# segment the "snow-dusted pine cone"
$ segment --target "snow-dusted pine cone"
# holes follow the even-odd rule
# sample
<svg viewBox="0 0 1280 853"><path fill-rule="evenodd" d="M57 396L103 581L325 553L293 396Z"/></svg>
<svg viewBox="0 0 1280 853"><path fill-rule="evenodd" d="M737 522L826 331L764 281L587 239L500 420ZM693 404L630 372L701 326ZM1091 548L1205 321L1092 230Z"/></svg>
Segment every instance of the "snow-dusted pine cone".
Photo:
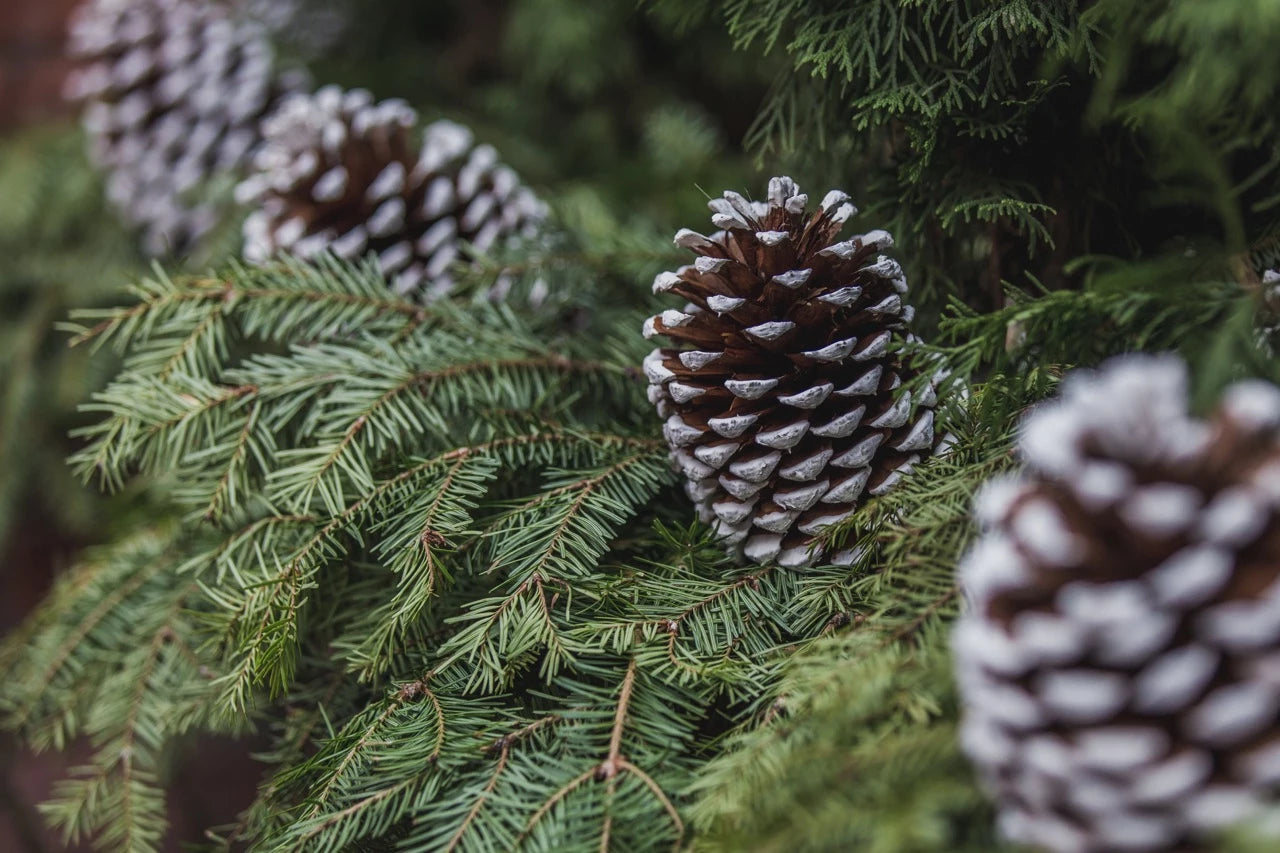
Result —
<svg viewBox="0 0 1280 853"><path fill-rule="evenodd" d="M848 517L868 495L881 495L935 445L932 386L917 397L898 389L911 374L890 351L891 343L905 339L913 311L903 300L907 287L900 265L879 252L893 244L886 231L873 231L839 243L834 241L855 209L843 192L831 191L814 214L791 178L772 178L766 202L753 202L732 191L709 203L718 232L708 237L686 229L677 234L675 243L696 253L695 263L656 277L654 292L671 293L689 302L646 321L645 336L666 335L676 346L654 350L644 361L650 398L666 421L664 433L702 517L750 560L798 567L821 557L813 537L824 527Z"/></svg>
<svg viewBox="0 0 1280 853"><path fill-rule="evenodd" d="M298 75L277 75L272 50L260 26L234 19L226 5L208 0L88 0L73 17L68 49L83 64L67 79L67 96L84 104L84 122L94 160L108 172L108 195L129 220L143 229L145 249L155 255L186 250L218 221L213 207L188 201L194 189L217 175L236 172L245 165L259 139L257 124L284 92L302 84Z"/></svg>
<svg viewBox="0 0 1280 853"><path fill-rule="evenodd" d="M291 96L263 125L266 143L255 159L255 173L241 185L240 199L260 204L244 225L245 256L260 262L282 251L306 258L328 250L348 260L375 253L382 270L402 293L418 293L429 299L447 293L453 286L448 267L465 252L464 241L483 253L504 236L531 233L544 215L544 207L488 145L475 146L469 129L443 120L427 126L420 149L410 143L417 114L403 102L391 100L375 104L368 92L325 87L311 96Z"/></svg>
<svg viewBox="0 0 1280 853"><path fill-rule="evenodd" d="M976 504L985 531L960 568L969 607L954 635L959 681L966 704L962 741L998 802L1003 830L1015 841L1062 853L1191 849L1211 831L1246 816L1280 784L1280 461L1280 388L1254 380L1231 387L1208 422L1188 415L1185 368L1177 358L1129 356L1067 378L1060 399L1033 411L1024 424L1019 446L1026 473L987 484Z"/></svg>

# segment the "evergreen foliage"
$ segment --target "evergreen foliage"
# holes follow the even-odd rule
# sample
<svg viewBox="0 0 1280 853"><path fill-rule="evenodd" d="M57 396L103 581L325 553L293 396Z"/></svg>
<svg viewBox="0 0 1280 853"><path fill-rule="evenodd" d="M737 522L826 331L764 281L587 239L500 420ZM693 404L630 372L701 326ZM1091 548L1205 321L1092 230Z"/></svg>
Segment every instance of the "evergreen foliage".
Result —
<svg viewBox="0 0 1280 853"><path fill-rule="evenodd" d="M227 269L219 276L156 277L139 285L134 306L79 313L78 341L117 350L125 369L89 406L97 416L73 462L80 475L116 489L143 473L186 518L175 527L144 532L89 560L6 650L8 720L41 747L88 735L99 748L90 775L60 789L48 811L74 838L90 833L107 848L154 849L162 823L165 758L186 731L234 732L250 724L270 733L273 772L242 822L219 837L268 849L342 849L358 843L417 849L664 848L694 839L731 850L753 837L821 849L837 844L886 849L982 849L991 843L989 816L952 739L957 712L944 654L948 621L959 603L952 568L971 535L967 508L975 486L1006 465L1015 413L1053 390L1056 344L990 353L1011 319L1038 330L1037 300L992 316L957 313L946 326L962 343L933 349L959 366L1009 365L944 413L957 445L831 533L834 547L861 546L858 565L797 571L733 566L704 526L691 527L635 369L644 348L633 310L599 308L591 335L562 334L558 314L527 320L482 299L423 307L391 295L375 269L328 263ZM1151 326L1156 295L1126 313L1105 300L1057 307L1064 337L1093 327L1106 309L1115 341L1136 340ZM1160 312L1159 333L1179 336L1191 352L1242 332L1233 326L1206 327L1192 310ZM564 270L568 282L615 263L606 255L531 261L525 280Z"/></svg>
<svg viewBox="0 0 1280 853"><path fill-rule="evenodd" d="M760 159L806 162L834 184L847 185L897 237L904 256L915 258L913 288L940 298L954 293L979 308L1003 304L1003 283L1037 281L1052 289L1082 283L1091 268L1071 263L1086 256L1125 259L1196 252L1221 257L1275 256L1277 171L1274 105L1274 44L1280 29L1273 4L1248 0L1221 3L1046 0L921 0L862 0L834 4L819 0L652 2L659 13L685 20L719 17L740 49L756 52L785 51L792 68L781 73L747 140Z"/></svg>
<svg viewBox="0 0 1280 853"><path fill-rule="evenodd" d="M92 838L102 849L157 850L164 831L164 787L181 740L196 732L259 734L265 775L251 808L209 835L211 849L312 850L999 849L991 814L954 740L959 714L946 640L960 602L953 567L972 538L969 503L977 484L1007 467L1017 415L1052 392L1064 370L1130 350L1177 350L1189 360L1201 402L1241 375L1278 379L1260 274L1278 260L1273 96L1278 20L1261 0L1194 2L701 0L582 4L559 0L440 4L436 18L415 17L407 0L368 8L353 0L352 30L316 77L427 102L428 110L467 120L553 203L559 228L543 243L482 258L454 299L425 307L394 295L373 267L327 260L247 268L206 247L210 274L157 271L135 285L130 305L77 313L73 356L95 348L115 378L88 404L72 463L79 476L108 491L147 489L167 510L87 556L0 650L3 720L39 749L89 741L89 764L57 791L47 813L72 838ZM643 386L641 320L660 306L643 283L683 261L667 240L675 224L701 218L699 187L759 185L734 150L770 74L776 84L747 142L767 169L850 190L875 224L889 223L930 343L910 346L952 370L939 425L956 443L826 536L861 553L853 567L743 568L727 558L681 493ZM60 262L76 303L93 306L109 265L94 254L105 220L84 167L35 169L29 159L0 160L0 186L30 203L0 205L0 236L42 270ZM483 295L501 274L550 294L537 315L493 304ZM24 442L41 429L27 392L6 416ZM18 299L39 301L41 275L30 274ZM466 22L503 38L455 39ZM45 333L62 300L26 328ZM66 197L67 220L39 205ZM69 140L40 148L72 159Z"/></svg>

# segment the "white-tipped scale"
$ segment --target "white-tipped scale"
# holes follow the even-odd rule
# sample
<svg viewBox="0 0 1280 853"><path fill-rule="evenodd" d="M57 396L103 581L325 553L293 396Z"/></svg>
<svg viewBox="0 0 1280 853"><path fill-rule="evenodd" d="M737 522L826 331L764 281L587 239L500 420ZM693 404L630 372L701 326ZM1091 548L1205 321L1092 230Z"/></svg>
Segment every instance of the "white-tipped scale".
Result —
<svg viewBox="0 0 1280 853"><path fill-rule="evenodd" d="M707 423L713 431L725 438L735 438L739 437L758 421L758 415L752 414L739 415L710 418Z"/></svg>
<svg viewBox="0 0 1280 853"><path fill-rule="evenodd" d="M368 243L368 233L363 227L357 226L332 242L331 248L336 256L346 259L354 259L363 254Z"/></svg>
<svg viewBox="0 0 1280 853"><path fill-rule="evenodd" d="M680 276L670 271L666 271L658 274L654 279L652 289L654 293L662 293L670 290L681 281Z"/></svg>
<svg viewBox="0 0 1280 853"><path fill-rule="evenodd" d="M780 383L780 379L752 379L748 380L725 380L724 385L733 395L742 399L752 400L759 399L777 387Z"/></svg>
<svg viewBox="0 0 1280 853"><path fill-rule="evenodd" d="M895 293L885 298L875 305L871 306L866 309L870 312L883 315L896 315L903 309L901 296Z"/></svg>
<svg viewBox="0 0 1280 853"><path fill-rule="evenodd" d="M678 448L695 442L704 434L703 430L686 423L680 415L673 415L667 419L664 428L664 434L669 444Z"/></svg>
<svg viewBox="0 0 1280 853"><path fill-rule="evenodd" d="M868 370L854 382L842 389L837 389L834 393L838 396L865 396L873 394L878 390L883 371L883 366L877 365Z"/></svg>
<svg viewBox="0 0 1280 853"><path fill-rule="evenodd" d="M869 493L873 496L882 496L892 489L901 479L904 476L913 470L915 463L919 461L918 455L913 455L901 464L895 469L879 484L871 489Z"/></svg>
<svg viewBox="0 0 1280 853"><path fill-rule="evenodd" d="M674 309L667 309L662 312L661 317L661 321L666 328L678 328L688 324L693 320L694 315L685 313Z"/></svg>
<svg viewBox="0 0 1280 853"><path fill-rule="evenodd" d="M865 406L858 407L839 416L823 424L812 427L813 434L823 437L834 438L845 438L852 434L860 424L865 411Z"/></svg>
<svg viewBox="0 0 1280 853"><path fill-rule="evenodd" d="M831 459L830 464L837 467L846 468L857 468L869 464L874 457L876 451L885 439L882 433L876 433L861 440L850 449Z"/></svg>
<svg viewBox="0 0 1280 853"><path fill-rule="evenodd" d="M776 557L777 564L785 568L798 568L808 565L815 559L821 556L822 550L816 543L809 542L780 550Z"/></svg>
<svg viewBox="0 0 1280 853"><path fill-rule="evenodd" d="M870 466L857 470L843 479L836 482L821 499L823 503L836 504L852 503L860 497L865 488L871 473Z"/></svg>
<svg viewBox="0 0 1280 853"><path fill-rule="evenodd" d="M755 236L764 246L776 246L788 241L791 237L790 233L786 231L758 231Z"/></svg>
<svg viewBox="0 0 1280 853"><path fill-rule="evenodd" d="M672 381L667 384L667 390L671 397L675 402L683 404L707 393L707 389L702 387L687 384L676 381Z"/></svg>
<svg viewBox="0 0 1280 853"><path fill-rule="evenodd" d="M715 475L715 470L696 459L691 453L684 449L679 449L673 455L674 459L683 474L691 480L704 480Z"/></svg>
<svg viewBox="0 0 1280 853"><path fill-rule="evenodd" d="M643 371L650 382L657 384L668 382L675 376L674 372L664 366L664 355L660 349L655 349L643 359L642 366Z"/></svg>
<svg viewBox="0 0 1280 853"><path fill-rule="evenodd" d="M784 205L787 200L798 193L798 187L795 181L787 176L776 176L769 179L767 195L768 201L771 206L779 207Z"/></svg>
<svg viewBox="0 0 1280 853"><path fill-rule="evenodd" d="M804 351L800 354L815 360L825 362L839 362L850 355L857 343L856 336L842 340L836 341L816 350Z"/></svg>
<svg viewBox="0 0 1280 853"><path fill-rule="evenodd" d="M894 244L894 239L890 233L881 229L876 229L863 234L857 241L863 246L872 246L879 250L891 248Z"/></svg>
<svg viewBox="0 0 1280 853"><path fill-rule="evenodd" d="M711 505L713 513L723 521L736 526L746 521L755 505L755 500L745 502L732 500L720 500Z"/></svg>
<svg viewBox="0 0 1280 853"><path fill-rule="evenodd" d="M790 321L770 321L744 329L744 333L758 340L766 342L776 341L795 329L795 323Z"/></svg>
<svg viewBox="0 0 1280 853"><path fill-rule="evenodd" d="M745 557L753 561L763 563L775 557L781 550L782 536L774 534L758 534L748 538L744 550Z"/></svg>
<svg viewBox="0 0 1280 853"><path fill-rule="evenodd" d="M842 260L848 259L855 254L857 247L853 241L844 241L833 244L819 251L818 254L825 257L830 257Z"/></svg>
<svg viewBox="0 0 1280 853"><path fill-rule="evenodd" d="M430 220L445 214L455 203L455 196L453 186L449 179L442 175L430 181L422 205L422 213Z"/></svg>
<svg viewBox="0 0 1280 853"><path fill-rule="evenodd" d="M734 497L744 501L752 498L764 488L764 483L753 483L729 475L721 474L717 480L724 490Z"/></svg>
<svg viewBox="0 0 1280 853"><path fill-rule="evenodd" d="M312 195L315 200L324 203L339 201L345 194L350 180L347 170L342 166L336 166L323 174L318 178L312 189Z"/></svg>
<svg viewBox="0 0 1280 853"><path fill-rule="evenodd" d="M679 247L693 250L700 249L704 249L717 248L715 244L704 235L687 228L682 228L677 233L674 239L674 243Z"/></svg>
<svg viewBox="0 0 1280 853"><path fill-rule="evenodd" d="M717 519L713 527L718 537L726 544L730 546L735 546L743 542L751 531L751 527L747 522L739 525L730 525Z"/></svg>
<svg viewBox="0 0 1280 853"><path fill-rule="evenodd" d="M748 230L751 226L741 218L735 214L717 212L712 215L711 220L716 227L725 230Z"/></svg>
<svg viewBox="0 0 1280 853"><path fill-rule="evenodd" d="M457 233L457 226L455 218L449 217L435 222L423 232L416 242L415 247L421 256L428 256L436 251L447 242L455 237Z"/></svg>
<svg viewBox="0 0 1280 853"><path fill-rule="evenodd" d="M380 268L384 273L389 275L399 272L411 263L414 255L412 246L407 240L397 243L380 253L378 260Z"/></svg>
<svg viewBox="0 0 1280 853"><path fill-rule="evenodd" d="M806 482L816 479L824 470L833 453L829 447L817 453L805 458L790 463L779 469L779 475L785 479L798 482Z"/></svg>
<svg viewBox="0 0 1280 853"><path fill-rule="evenodd" d="M398 197L393 197L379 205L368 219L367 224L370 235L376 237L386 237L395 233L404 227L407 209L405 201Z"/></svg>
<svg viewBox="0 0 1280 853"><path fill-rule="evenodd" d="M717 469L721 468L743 445L739 443L723 443L725 444L701 445L693 451L695 456L701 461Z"/></svg>
<svg viewBox="0 0 1280 853"><path fill-rule="evenodd" d="M891 334L887 329L879 333L864 345L861 350L854 353L851 357L856 361L863 361L882 356L887 352Z"/></svg>
<svg viewBox="0 0 1280 853"><path fill-rule="evenodd" d="M809 429L809 421L801 420L770 430L764 430L758 433L755 440L762 445L782 450L788 450L797 445Z"/></svg>
<svg viewBox="0 0 1280 853"><path fill-rule="evenodd" d="M696 371L718 360L723 356L722 352L699 351L698 350L681 352L678 357L681 362L686 368Z"/></svg>
<svg viewBox="0 0 1280 853"><path fill-rule="evenodd" d="M376 202L401 192L405 187L406 170L403 164L398 161L394 161L385 166L369 185L366 191L366 200L370 202Z"/></svg>
<svg viewBox="0 0 1280 853"><path fill-rule="evenodd" d="M774 502L785 509L802 511L810 508L819 501L828 490L830 485L829 480L823 480L812 484L784 491L780 490L775 492L773 496Z"/></svg>
<svg viewBox="0 0 1280 853"><path fill-rule="evenodd" d="M785 511L775 510L757 515L751 520L754 526L767 531L777 533L786 533L799 515L799 511Z"/></svg>
<svg viewBox="0 0 1280 853"><path fill-rule="evenodd" d="M807 268L805 269L793 270L773 276L770 282L789 289L796 289L804 285L812 276L813 270Z"/></svg>
<svg viewBox="0 0 1280 853"><path fill-rule="evenodd" d="M728 469L735 476L753 483L763 483L770 477L782 458L782 453L775 451L758 457L743 459L733 462Z"/></svg>
<svg viewBox="0 0 1280 853"><path fill-rule="evenodd" d="M819 515L806 520L796 527L799 531L808 535L816 535L825 529L850 517L856 510L851 509L843 511Z"/></svg>
<svg viewBox="0 0 1280 853"><path fill-rule="evenodd" d="M723 295L713 295L707 298L707 304L709 309L717 314L721 314L733 311L740 307L746 303L746 299L737 297L731 297Z"/></svg>
<svg viewBox="0 0 1280 853"><path fill-rule="evenodd" d="M833 189L826 194L823 199L820 206L825 211L829 211L842 205L850 201L850 196L846 193L842 191Z"/></svg>
<svg viewBox="0 0 1280 853"><path fill-rule="evenodd" d="M783 404L797 408L808 410L816 409L829 397L834 388L832 383L827 382L794 394L778 396L778 401Z"/></svg>
<svg viewBox="0 0 1280 853"><path fill-rule="evenodd" d="M934 412L930 410L925 410L912 426L907 435L893 447L899 451L905 451L924 450L931 446L933 439Z"/></svg>

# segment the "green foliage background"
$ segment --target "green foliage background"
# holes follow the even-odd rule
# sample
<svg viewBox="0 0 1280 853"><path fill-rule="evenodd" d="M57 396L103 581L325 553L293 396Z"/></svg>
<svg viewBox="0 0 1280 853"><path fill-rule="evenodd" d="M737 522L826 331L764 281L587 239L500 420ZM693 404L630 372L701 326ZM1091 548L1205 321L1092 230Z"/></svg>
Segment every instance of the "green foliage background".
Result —
<svg viewBox="0 0 1280 853"><path fill-rule="evenodd" d="M177 745L195 731L266 736L263 781L254 805L206 839L213 849L409 849L999 850L990 811L954 741L959 712L945 641L959 602L953 567L970 539L969 501L982 480L1009 466L1017 415L1052 392L1063 371L1130 350L1177 350L1189 359L1200 405L1242 374L1279 379L1270 330L1278 325L1260 277L1280 256L1276 133L1280 4L1266 0L954 0L668 0L415 2L349 0L351 27L333 50L310 61L316 78L410 99L424 114L469 122L552 203L557 228L545 244L488 259L455 300L425 308L394 298L370 268L237 265L231 239L144 275L67 132L9 141L0 167L0 231L15 272L0 274L11 325L1 443L19 484L67 482L30 466L66 453L60 431L77 422L74 473L127 499L81 515L82 498L49 492L61 519L101 541L0 652L5 721L39 749L87 739L93 755L46 807L54 824L109 849L156 850L165 832L164 787ZM830 535L862 552L855 567L743 568L728 563L681 495L638 373L651 275L686 261L668 240L678 226L703 227L705 197L728 187L759 196L766 176L786 172L812 193L843 186L863 209L857 229L890 228L912 285L926 351L947 361L955 381L944 419L956 446ZM502 268L518 272L517 294L546 281L553 299L539 312L479 296ZM72 303L80 346L67 357L49 329ZM119 269L136 285L120 309L100 306ZM31 390L58 387L74 400L103 385L83 414ZM153 509L141 526L120 511L142 492Z"/></svg>

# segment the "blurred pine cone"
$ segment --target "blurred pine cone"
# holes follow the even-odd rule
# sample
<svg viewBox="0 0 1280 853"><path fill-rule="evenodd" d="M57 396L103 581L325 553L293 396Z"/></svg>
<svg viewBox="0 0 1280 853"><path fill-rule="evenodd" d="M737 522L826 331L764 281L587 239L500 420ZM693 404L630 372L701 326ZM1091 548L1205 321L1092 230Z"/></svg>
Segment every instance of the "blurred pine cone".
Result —
<svg viewBox="0 0 1280 853"><path fill-rule="evenodd" d="M301 86L300 75L276 75L272 49L259 26L234 19L225 5L199 0L90 0L72 17L69 51L84 64L67 79L67 96L84 103L83 119L94 160L108 171L108 195L131 222L142 227L145 250L154 255L183 252L216 224L218 216L211 204L191 202L192 191L213 177L241 169L259 140L257 125L285 91Z"/></svg>
<svg viewBox="0 0 1280 853"><path fill-rule="evenodd" d="M656 277L653 290L672 293L688 301L682 310L668 310L646 322L645 336L664 335L677 346L653 351L644 361L651 399L666 420L664 432L702 517L750 560L799 567L823 556L814 535L852 514L866 496L883 494L934 445L934 388L928 385L918 397L898 388L914 375L890 348L905 339L913 310L902 301L908 286L898 263L878 253L893 244L887 232L873 231L843 242L833 242L855 209L843 192L831 191L814 214L807 213L808 198L786 177L770 180L767 202L750 202L733 191L709 203L718 232L708 237L685 229L676 234L676 244L699 255L694 264Z"/></svg>
<svg viewBox="0 0 1280 853"><path fill-rule="evenodd" d="M962 740L996 798L1008 837L1053 852L1191 849L1216 829L1247 816L1280 780L1280 389L1255 380L1231 387L1210 422L1191 417L1187 410L1185 366L1173 357L1128 357L1066 379L1061 397L1029 415L1019 444L1027 473L988 484L977 503L985 533L961 565L961 582L971 604L953 637L961 689L967 703Z"/></svg>
<svg viewBox="0 0 1280 853"><path fill-rule="evenodd" d="M263 125L267 143L255 158L256 172L241 185L240 199L260 204L245 223L245 257L260 262L282 251L306 258L328 250L350 260L374 253L384 274L393 279L396 291L431 299L447 293L455 285L448 268L465 253L464 242L483 253L504 236L530 234L545 215L543 206L488 145L476 146L469 129L443 120L427 126L420 149L410 141L417 114L402 101L390 100L375 104L368 92L325 87L311 96L291 96Z"/></svg>

